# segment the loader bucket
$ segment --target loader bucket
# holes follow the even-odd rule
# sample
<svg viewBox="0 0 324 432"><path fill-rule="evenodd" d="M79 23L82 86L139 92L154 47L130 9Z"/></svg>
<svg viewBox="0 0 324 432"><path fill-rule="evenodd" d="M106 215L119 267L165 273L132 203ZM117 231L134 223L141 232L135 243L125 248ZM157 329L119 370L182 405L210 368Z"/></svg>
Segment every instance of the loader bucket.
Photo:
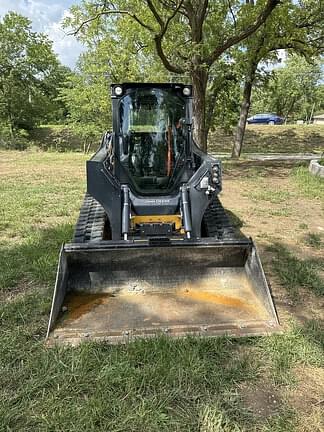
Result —
<svg viewBox="0 0 324 432"><path fill-rule="evenodd" d="M240 336L267 334L280 329L269 289L256 248L251 240L221 242L206 239L194 242L185 241L171 242L166 246L153 246L148 242L139 243L103 242L96 244L68 244L62 247L48 330L48 343L65 343L76 344L82 340L104 340L110 343L125 342L137 337L148 337L163 333L177 337L190 334L209 336L223 335Z"/></svg>

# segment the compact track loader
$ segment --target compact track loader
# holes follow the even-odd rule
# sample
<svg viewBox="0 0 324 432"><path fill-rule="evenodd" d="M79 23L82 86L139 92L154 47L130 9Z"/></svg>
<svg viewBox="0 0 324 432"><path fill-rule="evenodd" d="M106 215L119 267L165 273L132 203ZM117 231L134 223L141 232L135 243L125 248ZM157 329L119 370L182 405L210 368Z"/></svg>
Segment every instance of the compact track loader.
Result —
<svg viewBox="0 0 324 432"><path fill-rule="evenodd" d="M99 150L87 163L87 191L76 227L73 242L62 246L48 330L48 343L76 343L83 339L104 340L113 343L128 341L136 337L147 337L162 333L177 336L192 334L209 336L226 334L235 336L265 334L278 329L277 317L259 257L253 241L235 230L218 198L222 185L221 163L200 150L192 139L192 87L184 84L128 84L112 84L113 132L104 134Z"/></svg>

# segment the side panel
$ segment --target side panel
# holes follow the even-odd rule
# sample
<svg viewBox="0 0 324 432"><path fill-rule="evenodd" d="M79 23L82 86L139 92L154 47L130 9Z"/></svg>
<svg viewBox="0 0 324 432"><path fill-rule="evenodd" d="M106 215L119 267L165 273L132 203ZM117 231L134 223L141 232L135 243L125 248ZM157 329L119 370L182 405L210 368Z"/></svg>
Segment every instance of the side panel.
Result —
<svg viewBox="0 0 324 432"><path fill-rule="evenodd" d="M64 245L62 245L59 257L56 279L53 296L51 310L48 327L47 334L47 338L52 329L61 311L62 305L64 300L66 296L67 288L67 284L69 276L69 271L66 254L64 250Z"/></svg>
<svg viewBox="0 0 324 432"><path fill-rule="evenodd" d="M105 169L103 160L98 161L93 159L87 162L87 192L92 196L104 207L109 219L112 233L112 240L118 240L121 238L121 208L122 204L121 189L115 178Z"/></svg>
<svg viewBox="0 0 324 432"><path fill-rule="evenodd" d="M195 146L194 151L200 157L202 161L201 165L191 178L188 183L190 190L191 215L192 221L192 229L193 227L192 236L194 238L201 238L201 225L203 216L211 200L212 199L221 192L222 186L221 162L217 160L204 153ZM216 164L219 168L218 180L216 184L211 182L212 172L212 167ZM214 189L205 189L201 188L201 182L204 177L209 177L209 184Z"/></svg>

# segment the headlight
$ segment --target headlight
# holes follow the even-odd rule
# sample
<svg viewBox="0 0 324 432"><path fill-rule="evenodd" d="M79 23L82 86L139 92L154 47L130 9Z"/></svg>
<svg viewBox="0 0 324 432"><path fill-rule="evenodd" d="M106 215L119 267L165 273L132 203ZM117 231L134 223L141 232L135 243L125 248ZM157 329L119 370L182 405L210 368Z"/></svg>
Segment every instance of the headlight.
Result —
<svg viewBox="0 0 324 432"><path fill-rule="evenodd" d="M218 165L213 165L212 168L212 182L215 184L219 183L220 171L220 166Z"/></svg>
<svg viewBox="0 0 324 432"><path fill-rule="evenodd" d="M121 86L117 86L114 88L114 92L116 96L121 96L123 92L123 90Z"/></svg>
<svg viewBox="0 0 324 432"><path fill-rule="evenodd" d="M190 96L191 94L191 88L189 87L184 87L183 90L183 95L186 96Z"/></svg>
<svg viewBox="0 0 324 432"><path fill-rule="evenodd" d="M218 174L219 172L219 165L213 165L212 168L213 174Z"/></svg>

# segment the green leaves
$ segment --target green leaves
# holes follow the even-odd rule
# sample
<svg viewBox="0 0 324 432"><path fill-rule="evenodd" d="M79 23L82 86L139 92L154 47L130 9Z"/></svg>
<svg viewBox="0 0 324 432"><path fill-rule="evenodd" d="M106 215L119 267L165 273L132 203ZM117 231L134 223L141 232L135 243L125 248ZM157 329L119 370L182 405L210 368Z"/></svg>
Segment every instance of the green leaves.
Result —
<svg viewBox="0 0 324 432"><path fill-rule="evenodd" d="M156 82L167 80L167 74L163 69L153 49L153 43L148 36L147 31L139 26L128 15L118 15L113 18L99 19L82 28L78 36L89 50L81 56L79 60L76 73L69 76L67 84L60 92L60 97L68 109L69 113L68 121L75 131L83 137L86 146L91 142L98 140L103 131L111 128L111 115L110 84L124 81L133 82L151 81ZM80 21L90 14L95 12L87 2L83 8L72 7L73 17L66 24L80 25Z"/></svg>
<svg viewBox="0 0 324 432"><path fill-rule="evenodd" d="M16 13L9 12L0 23L0 120L4 125L8 125L13 136L19 128L30 129L41 119L47 118L60 108L55 100L57 93L56 87L66 72L60 65L52 49L52 44L45 35L36 33L31 30L31 24L30 20Z"/></svg>
<svg viewBox="0 0 324 432"><path fill-rule="evenodd" d="M284 67L274 70L267 86L255 93L254 110L275 112L289 119L301 119L306 120L310 118L312 111L320 110L324 108L323 101L321 94L322 89L320 84L321 74L321 66L319 62L309 63L303 58L294 54L288 58Z"/></svg>

